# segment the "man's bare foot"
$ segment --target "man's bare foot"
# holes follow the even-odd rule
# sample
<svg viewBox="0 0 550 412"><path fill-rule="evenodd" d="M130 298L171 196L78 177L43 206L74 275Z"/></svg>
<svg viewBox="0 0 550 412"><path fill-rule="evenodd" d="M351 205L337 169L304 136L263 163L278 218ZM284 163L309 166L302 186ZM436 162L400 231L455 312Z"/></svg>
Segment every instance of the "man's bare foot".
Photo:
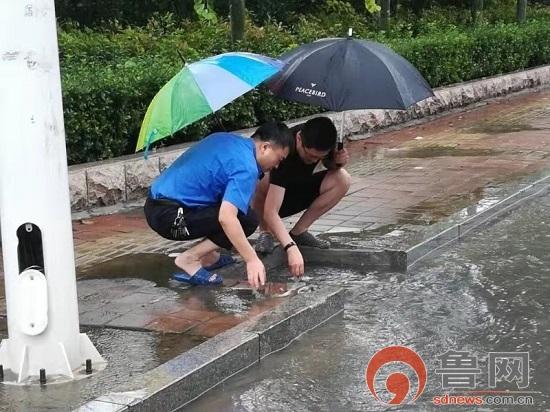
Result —
<svg viewBox="0 0 550 412"><path fill-rule="evenodd" d="M201 261L199 257L187 251L180 253L180 255L175 258L175 264L181 269L190 275L195 274L201 267Z"/></svg>
<svg viewBox="0 0 550 412"><path fill-rule="evenodd" d="M220 252L218 251L213 251L203 256L200 260L202 268L203 267L207 267L212 265L218 261L220 257Z"/></svg>

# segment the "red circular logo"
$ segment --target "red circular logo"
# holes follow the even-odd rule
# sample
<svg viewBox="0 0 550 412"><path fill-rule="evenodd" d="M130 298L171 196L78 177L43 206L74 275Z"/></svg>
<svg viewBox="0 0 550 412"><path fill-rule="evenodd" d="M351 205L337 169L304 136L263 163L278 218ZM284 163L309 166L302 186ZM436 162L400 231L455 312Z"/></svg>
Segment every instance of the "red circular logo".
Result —
<svg viewBox="0 0 550 412"><path fill-rule="evenodd" d="M378 351L373 355L368 364L365 375L367 385L370 391L377 400L381 401L378 396L374 387L374 382L377 372L385 365L390 363L397 362L406 364L413 369L418 378L418 388L412 400L415 401L422 393L425 387L427 379L427 369L423 360L417 353L409 348L402 346L390 346ZM404 401L408 394L410 389L410 382L408 377L404 373L398 372L392 372L386 379L386 389L395 395L388 404L400 404Z"/></svg>

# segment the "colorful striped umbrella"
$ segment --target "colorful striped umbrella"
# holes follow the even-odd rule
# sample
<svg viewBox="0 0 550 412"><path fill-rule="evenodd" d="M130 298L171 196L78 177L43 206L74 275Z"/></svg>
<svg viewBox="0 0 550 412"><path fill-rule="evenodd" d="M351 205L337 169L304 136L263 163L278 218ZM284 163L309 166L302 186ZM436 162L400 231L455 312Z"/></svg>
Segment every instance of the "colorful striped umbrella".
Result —
<svg viewBox="0 0 550 412"><path fill-rule="evenodd" d="M166 84L161 89L154 98L148 108L142 124L137 144L136 151L147 147L151 144L216 111L271 77L281 70L284 65L281 61L257 54L232 52L210 57L194 63L188 64Z"/></svg>

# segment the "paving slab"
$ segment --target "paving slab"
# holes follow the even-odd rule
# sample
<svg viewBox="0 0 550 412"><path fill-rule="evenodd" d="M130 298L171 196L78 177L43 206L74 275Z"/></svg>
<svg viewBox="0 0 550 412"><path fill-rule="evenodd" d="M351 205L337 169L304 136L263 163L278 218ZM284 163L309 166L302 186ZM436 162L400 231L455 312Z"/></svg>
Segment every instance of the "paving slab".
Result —
<svg viewBox="0 0 550 412"><path fill-rule="evenodd" d="M410 250L417 257L459 235L454 226L463 221L462 230L468 229L468 219L481 215L498 202L550 173L550 90L496 100L468 112L450 114L427 123L375 135L366 140L347 143L352 156L347 168L353 176L352 188L342 202L323 217L314 228L321 236L335 243L331 253L303 250L307 260L325 265L348 265L364 272L378 266L394 270L407 264L402 251ZM169 275L175 268L168 254L182 251L194 242L172 242L161 238L148 228L141 209L112 208L113 214L100 216L83 216L73 222L81 323L93 331L113 331L130 336L149 336L145 340L159 340L155 362L168 360L182 352L195 353L196 359L185 367L205 360L192 350L205 342L215 344L218 337L240 329L247 347L258 347L257 355L284 346L285 339L276 327L297 332L310 325L281 317L272 328L274 335L270 338L267 330L241 330L256 316L275 313L288 299L274 297L291 291L293 283L281 276L273 278L263 294L251 290L245 279L242 265L237 265L225 275L234 282L224 290L207 291L170 284ZM143 400L157 392L160 399L175 403L183 401L180 396L163 395L161 382L174 382L174 375L162 368L150 377L158 387L146 393L130 387L129 399L121 395L94 401L108 408L145 408ZM138 193L124 183L116 197L104 193L100 178L107 178L105 170L95 170L96 190L85 200L90 204L110 204ZM249 362L249 352L223 355L229 371L237 369L233 360ZM280 249L266 259L266 265L272 273L284 258ZM5 302L2 282L0 290L0 334L5 334ZM441 232L445 233L425 250L411 248ZM327 314L304 308L311 320L320 319ZM8 397L9 405L18 405L20 397ZM286 221L288 228L297 220L294 216ZM130 399L141 402L141 406L132 406ZM199 393L205 388L195 388L190 393ZM194 370L181 369L190 376ZM257 336L266 333L263 341Z"/></svg>
<svg viewBox="0 0 550 412"><path fill-rule="evenodd" d="M130 411L173 410L189 402L236 373L258 362L264 357L286 346L303 333L332 317L343 310L345 292L341 289L325 287L310 293L298 295L280 305L271 312L255 316L238 326L219 334L145 374L121 386L121 391L103 395L88 403L81 406L78 411L86 411L96 407L103 407L102 403L106 403L107 409L116 407Z"/></svg>

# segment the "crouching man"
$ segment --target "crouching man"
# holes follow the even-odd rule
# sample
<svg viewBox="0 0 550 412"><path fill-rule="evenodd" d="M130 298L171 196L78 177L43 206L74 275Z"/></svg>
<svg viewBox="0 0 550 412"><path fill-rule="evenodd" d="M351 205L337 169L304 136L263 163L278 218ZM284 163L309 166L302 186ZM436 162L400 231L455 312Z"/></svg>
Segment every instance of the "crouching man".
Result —
<svg viewBox="0 0 550 412"><path fill-rule="evenodd" d="M317 238L308 232L309 227L324 214L335 206L346 195L351 183L351 176L341 167L346 164L349 158L347 150L335 151L337 136L336 128L328 117L316 117L291 129L293 140L290 154L281 164L262 179L252 205L260 218L260 234L256 244L256 251L266 253L272 252L274 245L273 234L287 253L289 270L295 276L301 276L304 272L304 262L300 249L300 245L325 249L329 247L329 242ZM291 230L287 231L282 218L301 212L305 211ZM327 169L313 173L320 161Z"/></svg>
<svg viewBox="0 0 550 412"><path fill-rule="evenodd" d="M249 206L259 179L267 172L276 167L288 154L292 137L288 128L282 123L269 122L263 125L249 138L230 133L215 133L202 140L186 151L152 183L144 208L147 221L151 228L164 238L179 241L204 238L201 242L177 256L174 262L182 271L173 275L175 280L197 285L216 285L222 283L222 278L211 271L233 262L232 257L220 255L219 248L229 249L233 246L245 261L249 283L256 288L265 283L266 276L265 267L246 238L257 229L258 221L254 212Z"/></svg>

